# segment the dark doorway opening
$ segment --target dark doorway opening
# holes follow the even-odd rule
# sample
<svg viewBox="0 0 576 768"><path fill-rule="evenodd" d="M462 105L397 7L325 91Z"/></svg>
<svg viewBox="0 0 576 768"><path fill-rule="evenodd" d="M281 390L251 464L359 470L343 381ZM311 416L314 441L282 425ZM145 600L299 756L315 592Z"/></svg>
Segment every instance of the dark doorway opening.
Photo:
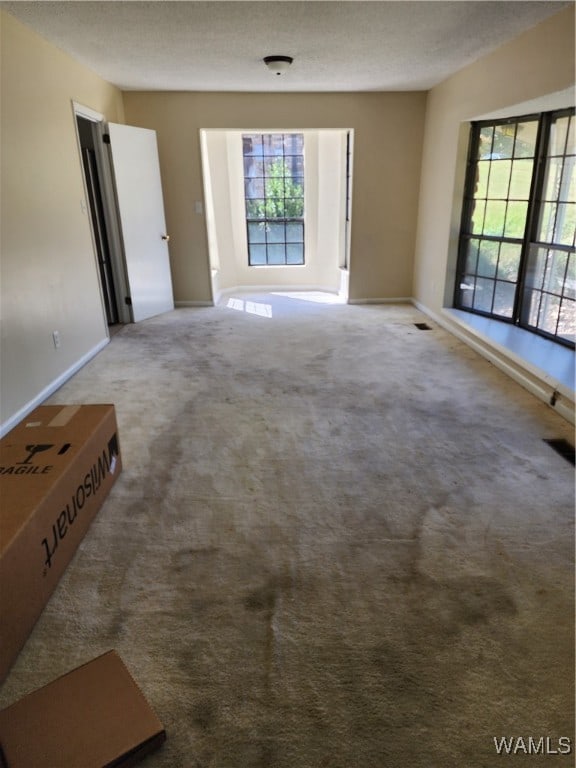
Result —
<svg viewBox="0 0 576 768"><path fill-rule="evenodd" d="M116 298L111 256L110 240L106 225L101 184L98 168L95 145L96 137L94 127L94 122L77 115L78 132L80 143L83 168L88 196L92 226L97 254L98 266L107 321L109 326L119 323L119 316Z"/></svg>

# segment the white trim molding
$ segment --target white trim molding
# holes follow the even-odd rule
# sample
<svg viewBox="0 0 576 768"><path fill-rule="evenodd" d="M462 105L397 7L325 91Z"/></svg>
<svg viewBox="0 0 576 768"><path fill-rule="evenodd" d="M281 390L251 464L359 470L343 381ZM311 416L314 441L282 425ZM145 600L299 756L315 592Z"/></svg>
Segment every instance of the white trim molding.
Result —
<svg viewBox="0 0 576 768"><path fill-rule="evenodd" d="M219 294L220 299L232 294L238 293L243 294L261 294L276 293L274 294L301 292L315 292L330 293L338 296L337 290L330 290L323 286L306 284L298 285L287 285L281 284L279 285L243 285L226 288L221 290Z"/></svg>
<svg viewBox="0 0 576 768"><path fill-rule="evenodd" d="M105 121L105 116L102 114L73 100L72 101L73 111L76 116L80 116L93 122L101 122Z"/></svg>
<svg viewBox="0 0 576 768"><path fill-rule="evenodd" d="M439 314L431 310L414 299L413 304L422 312L431 318L442 327L465 343L545 403L573 425L576 421L575 408L575 392L572 386L553 371L548 371L533 363L511 348L486 335L469 323L461 319L457 310L446 308ZM532 334L535 343L540 341L560 347L555 343ZM567 348L561 348L567 358L574 353ZM521 329L516 329L522 333L530 333Z"/></svg>
<svg viewBox="0 0 576 768"><path fill-rule="evenodd" d="M355 299L351 299L349 298L347 303L353 305L383 304L412 304L414 300L410 297L398 297L396 298L377 298Z"/></svg>

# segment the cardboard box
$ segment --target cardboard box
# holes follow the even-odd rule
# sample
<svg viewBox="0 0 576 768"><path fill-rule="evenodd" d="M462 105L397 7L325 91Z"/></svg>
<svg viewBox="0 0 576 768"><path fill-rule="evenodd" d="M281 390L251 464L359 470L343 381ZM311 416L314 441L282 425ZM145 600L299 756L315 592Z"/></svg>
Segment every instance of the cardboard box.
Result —
<svg viewBox="0 0 576 768"><path fill-rule="evenodd" d="M34 692L0 712L0 765L5 768L116 768L132 766L163 743L166 737L165 730L119 656L115 651L110 651Z"/></svg>
<svg viewBox="0 0 576 768"><path fill-rule="evenodd" d="M4 679L93 519L122 469L114 407L110 405L78 405L74 406L40 406L0 441L0 640L0 682Z"/></svg>

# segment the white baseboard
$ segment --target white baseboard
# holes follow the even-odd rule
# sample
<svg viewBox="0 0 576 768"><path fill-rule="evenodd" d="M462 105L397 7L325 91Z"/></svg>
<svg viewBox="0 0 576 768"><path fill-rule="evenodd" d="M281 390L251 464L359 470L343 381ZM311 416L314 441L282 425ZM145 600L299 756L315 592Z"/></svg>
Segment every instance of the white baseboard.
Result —
<svg viewBox="0 0 576 768"><path fill-rule="evenodd" d="M110 341L109 337L101 341L69 368L55 379L36 396L20 409L12 416L0 425L0 437L2 437L21 421L35 408L40 405L103 349Z"/></svg>
<svg viewBox="0 0 576 768"><path fill-rule="evenodd" d="M219 293L219 299L232 294L238 293L261 294L291 292L315 292L332 293L338 296L338 291L336 287L331 291L324 286L312 285L304 284L306 285L244 285L221 289Z"/></svg>
<svg viewBox="0 0 576 768"><path fill-rule="evenodd" d="M382 304L408 304L413 303L413 299L410 297L398 297L396 298L378 298L356 299L348 299L348 304L355 305Z"/></svg>
<svg viewBox="0 0 576 768"><path fill-rule="evenodd" d="M205 300L207 301L175 301L175 308L198 307L210 307L215 305L212 301Z"/></svg>

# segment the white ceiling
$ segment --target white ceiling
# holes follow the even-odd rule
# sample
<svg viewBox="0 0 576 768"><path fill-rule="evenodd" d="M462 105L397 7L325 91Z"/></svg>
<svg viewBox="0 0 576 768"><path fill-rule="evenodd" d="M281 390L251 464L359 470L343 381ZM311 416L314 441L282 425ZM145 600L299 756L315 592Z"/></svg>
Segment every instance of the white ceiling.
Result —
<svg viewBox="0 0 576 768"><path fill-rule="evenodd" d="M427 90L445 78L572 3L534 0L462 0L388 1L260 0L148 2L115 0L88 2L1 2L1 7L107 80L126 90L249 91L370 91ZM279 77L268 71L261 60L270 53L294 56L294 63L287 73Z"/></svg>

